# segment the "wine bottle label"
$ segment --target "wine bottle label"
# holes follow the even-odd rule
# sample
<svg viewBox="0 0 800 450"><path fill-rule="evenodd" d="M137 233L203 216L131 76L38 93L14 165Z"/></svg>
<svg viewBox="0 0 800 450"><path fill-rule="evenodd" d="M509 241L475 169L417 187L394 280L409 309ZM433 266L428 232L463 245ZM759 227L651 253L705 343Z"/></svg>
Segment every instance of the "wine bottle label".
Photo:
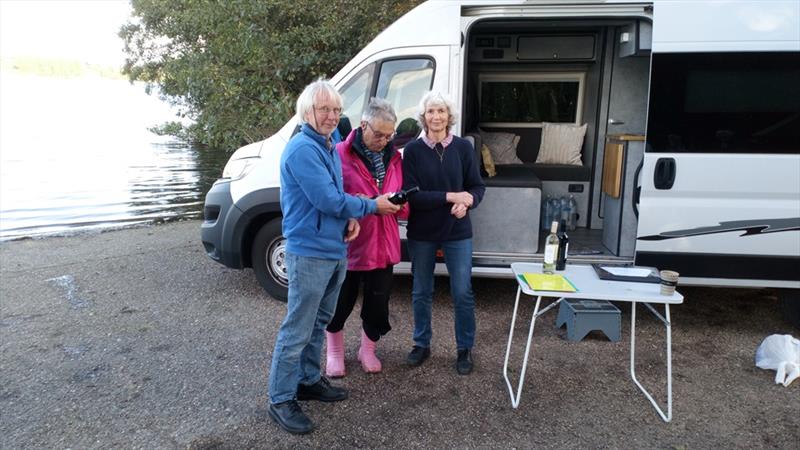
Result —
<svg viewBox="0 0 800 450"><path fill-rule="evenodd" d="M552 264L555 262L556 258L557 248L559 248L555 245L547 245L545 249L544 258L544 262L547 264Z"/></svg>

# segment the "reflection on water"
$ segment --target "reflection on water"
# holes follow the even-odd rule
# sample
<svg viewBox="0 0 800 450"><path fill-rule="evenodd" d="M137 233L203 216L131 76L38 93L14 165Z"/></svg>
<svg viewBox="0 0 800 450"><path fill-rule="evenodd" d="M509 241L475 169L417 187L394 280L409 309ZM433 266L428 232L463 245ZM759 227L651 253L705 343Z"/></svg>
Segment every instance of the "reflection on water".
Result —
<svg viewBox="0 0 800 450"><path fill-rule="evenodd" d="M170 108L156 98L144 94L142 87L122 81L97 78L71 80L25 76L4 72L0 76L0 240L175 219L200 217L204 196L221 171L228 156L223 152L194 148L149 133L147 127L175 118Z"/></svg>

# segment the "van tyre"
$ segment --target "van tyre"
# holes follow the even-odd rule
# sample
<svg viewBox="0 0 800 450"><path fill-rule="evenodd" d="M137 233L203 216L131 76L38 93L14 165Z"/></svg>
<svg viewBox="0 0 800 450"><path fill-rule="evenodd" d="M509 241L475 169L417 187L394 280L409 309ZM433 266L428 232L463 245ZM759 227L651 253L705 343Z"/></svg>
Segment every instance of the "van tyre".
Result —
<svg viewBox="0 0 800 450"><path fill-rule="evenodd" d="M276 218L263 225L256 235L252 247L252 266L259 284L272 297L283 302L287 302L288 292L288 275L285 263L286 250L286 239L282 236L281 218Z"/></svg>
<svg viewBox="0 0 800 450"><path fill-rule="evenodd" d="M788 322L798 329L800 329L800 290L785 289L780 291L779 295L782 305L784 316Z"/></svg>

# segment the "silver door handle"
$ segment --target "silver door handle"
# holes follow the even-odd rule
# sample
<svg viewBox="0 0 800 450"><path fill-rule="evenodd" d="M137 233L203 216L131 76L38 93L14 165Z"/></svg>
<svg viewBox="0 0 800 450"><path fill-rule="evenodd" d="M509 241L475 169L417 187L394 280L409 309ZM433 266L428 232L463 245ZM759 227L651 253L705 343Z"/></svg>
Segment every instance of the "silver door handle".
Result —
<svg viewBox="0 0 800 450"><path fill-rule="evenodd" d="M625 123L624 121L616 120L612 118L609 118L608 121L609 125L621 125Z"/></svg>

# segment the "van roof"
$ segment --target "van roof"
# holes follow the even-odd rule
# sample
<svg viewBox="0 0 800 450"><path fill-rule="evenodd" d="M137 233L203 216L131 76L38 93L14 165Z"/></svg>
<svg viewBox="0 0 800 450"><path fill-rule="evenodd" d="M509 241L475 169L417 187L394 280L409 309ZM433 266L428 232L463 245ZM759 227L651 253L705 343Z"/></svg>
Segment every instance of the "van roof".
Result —
<svg viewBox="0 0 800 450"><path fill-rule="evenodd" d="M459 45L461 41L462 14L474 17L507 16L515 14L528 16L541 15L569 17L592 11L596 13L607 10L618 16L649 16L644 7L652 5L654 16L653 52L732 51L800 51L800 3L796 0L711 0L700 2L688 2L684 0L653 0L649 1L619 0L427 0L390 25L360 51L333 79L335 84L361 61L373 54L388 49L408 47Z"/></svg>

